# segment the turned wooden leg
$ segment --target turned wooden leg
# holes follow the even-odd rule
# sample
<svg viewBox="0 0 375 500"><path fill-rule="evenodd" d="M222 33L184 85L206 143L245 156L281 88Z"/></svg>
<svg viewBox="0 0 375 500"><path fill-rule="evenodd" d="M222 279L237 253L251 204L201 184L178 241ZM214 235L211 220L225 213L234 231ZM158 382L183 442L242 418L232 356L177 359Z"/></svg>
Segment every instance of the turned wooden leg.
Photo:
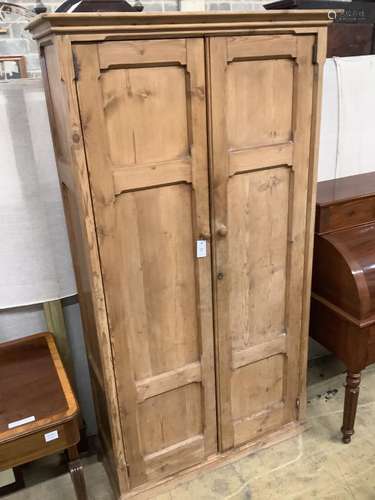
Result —
<svg viewBox="0 0 375 500"><path fill-rule="evenodd" d="M73 446L67 450L69 459L69 470L75 491L77 500L87 500L86 486L84 477L83 468L79 455L77 446Z"/></svg>
<svg viewBox="0 0 375 500"><path fill-rule="evenodd" d="M348 371L347 373L345 395L344 410L342 430L343 437L342 439L344 443L350 443L351 437L354 433L354 425L357 407L359 392L361 377L361 373L355 373Z"/></svg>

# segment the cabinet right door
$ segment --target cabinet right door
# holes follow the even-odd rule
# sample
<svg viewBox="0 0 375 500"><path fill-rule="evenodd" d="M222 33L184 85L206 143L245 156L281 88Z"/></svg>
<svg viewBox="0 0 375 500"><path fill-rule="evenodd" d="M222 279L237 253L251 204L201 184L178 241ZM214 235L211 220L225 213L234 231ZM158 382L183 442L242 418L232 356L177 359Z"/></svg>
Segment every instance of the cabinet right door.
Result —
<svg viewBox="0 0 375 500"><path fill-rule="evenodd" d="M305 267L306 229L313 90L313 51L315 40L313 36L280 35L217 37L210 38L208 52L210 83L212 209L214 230L214 252L217 352L218 367L219 439L222 450L243 444L297 419L301 360L302 313Z"/></svg>

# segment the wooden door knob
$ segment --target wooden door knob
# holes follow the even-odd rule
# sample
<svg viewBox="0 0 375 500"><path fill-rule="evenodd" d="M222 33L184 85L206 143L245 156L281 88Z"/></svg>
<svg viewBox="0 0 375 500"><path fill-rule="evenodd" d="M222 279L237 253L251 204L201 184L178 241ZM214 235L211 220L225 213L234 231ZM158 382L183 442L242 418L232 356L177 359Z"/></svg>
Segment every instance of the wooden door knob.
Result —
<svg viewBox="0 0 375 500"><path fill-rule="evenodd" d="M227 227L223 224L218 224L217 227L217 235L221 237L225 237L227 235L228 231Z"/></svg>
<svg viewBox="0 0 375 500"><path fill-rule="evenodd" d="M200 233L200 239L205 240L209 240L211 236L209 232L204 231Z"/></svg>

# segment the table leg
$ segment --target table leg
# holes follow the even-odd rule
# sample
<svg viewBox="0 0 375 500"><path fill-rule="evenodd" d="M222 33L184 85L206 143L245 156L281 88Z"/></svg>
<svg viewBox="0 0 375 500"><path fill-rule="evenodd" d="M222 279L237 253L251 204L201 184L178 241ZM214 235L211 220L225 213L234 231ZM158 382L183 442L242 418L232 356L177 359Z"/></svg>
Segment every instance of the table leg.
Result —
<svg viewBox="0 0 375 500"><path fill-rule="evenodd" d="M351 437L354 433L354 424L355 420L358 401L359 392L361 377L361 373L355 373L348 371L347 373L345 395L344 410L342 430L343 437L342 439L344 443L350 443Z"/></svg>
<svg viewBox="0 0 375 500"><path fill-rule="evenodd" d="M83 471L83 467L80 459L78 450L77 445L67 449L69 460L69 470L76 494L77 500L87 500L87 494L85 480Z"/></svg>

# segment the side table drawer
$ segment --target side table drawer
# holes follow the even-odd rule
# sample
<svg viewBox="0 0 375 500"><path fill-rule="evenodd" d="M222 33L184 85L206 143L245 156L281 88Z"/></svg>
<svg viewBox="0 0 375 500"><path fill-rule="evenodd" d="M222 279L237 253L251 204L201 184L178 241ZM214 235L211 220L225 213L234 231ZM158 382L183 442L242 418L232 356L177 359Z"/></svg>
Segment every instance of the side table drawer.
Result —
<svg viewBox="0 0 375 500"><path fill-rule="evenodd" d="M12 440L0 444L0 470L2 470L20 465L51 454L61 451L78 443L80 439L78 417L67 422L50 427L41 431L37 431L28 435Z"/></svg>

